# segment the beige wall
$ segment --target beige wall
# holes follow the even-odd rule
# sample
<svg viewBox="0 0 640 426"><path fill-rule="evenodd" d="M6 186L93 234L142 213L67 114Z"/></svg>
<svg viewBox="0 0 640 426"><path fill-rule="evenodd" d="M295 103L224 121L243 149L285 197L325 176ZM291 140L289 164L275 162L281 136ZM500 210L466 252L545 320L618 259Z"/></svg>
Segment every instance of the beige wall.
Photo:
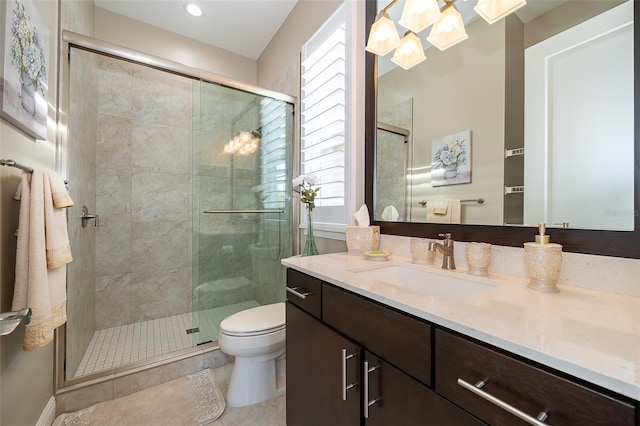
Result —
<svg viewBox="0 0 640 426"><path fill-rule="evenodd" d="M184 64L193 67L251 84L257 84L257 68L256 61L249 58L190 39L145 23L122 16L101 8L95 8L95 37L98 39Z"/></svg>
<svg viewBox="0 0 640 426"><path fill-rule="evenodd" d="M503 194L501 190L503 183L503 164L495 162L495 158L503 158L504 140L504 124L505 26L504 19L490 26L482 20L477 20L466 28L470 38L444 52L432 47L426 51L427 60L407 71L397 68L379 78L378 104L379 111L410 98L414 98L413 123L413 166L429 165L431 161L431 140L466 130L471 130L472 150L471 161L472 183L432 188L419 194L420 199L450 198L465 199L486 198L483 206L466 202L462 208L462 223L502 224ZM411 216L413 221L420 221L417 212ZM416 206L417 200L413 200L412 206Z"/></svg>
<svg viewBox="0 0 640 426"><path fill-rule="evenodd" d="M299 53L303 45L332 14L342 2L342 0L300 0L296 5L257 61L258 75L257 85L264 87L269 87L281 78L285 69L292 61L299 60ZM286 93L293 96L299 96L299 78L297 90L293 93Z"/></svg>
<svg viewBox="0 0 640 426"><path fill-rule="evenodd" d="M0 424L8 426L15 425L31 425L36 423L53 393L54 343L26 353L22 349L24 327L20 327L12 335L0 337ZM47 141L41 140L35 141L17 130L4 120L0 120L0 158L9 158L29 166L53 169L55 164L55 137L57 73L57 29L58 3L53 1L34 1L42 23L47 26L51 36L48 63L49 124ZM20 180L21 170L8 167L0 167L0 308L2 312L10 311L13 293L16 241L14 233L18 225L19 203L11 199ZM4 46L7 32L3 31L0 42L0 46Z"/></svg>

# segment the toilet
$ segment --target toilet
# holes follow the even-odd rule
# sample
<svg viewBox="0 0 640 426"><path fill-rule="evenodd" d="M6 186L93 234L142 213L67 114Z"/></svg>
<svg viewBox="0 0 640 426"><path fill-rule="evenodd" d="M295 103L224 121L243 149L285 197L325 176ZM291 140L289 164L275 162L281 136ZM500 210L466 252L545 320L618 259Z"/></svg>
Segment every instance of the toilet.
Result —
<svg viewBox="0 0 640 426"><path fill-rule="evenodd" d="M236 356L227 394L226 404L232 407L243 407L272 399L284 394L285 388L284 374L285 370L285 304L281 302L248 309L229 316L221 322L218 342L221 350L228 355Z"/></svg>

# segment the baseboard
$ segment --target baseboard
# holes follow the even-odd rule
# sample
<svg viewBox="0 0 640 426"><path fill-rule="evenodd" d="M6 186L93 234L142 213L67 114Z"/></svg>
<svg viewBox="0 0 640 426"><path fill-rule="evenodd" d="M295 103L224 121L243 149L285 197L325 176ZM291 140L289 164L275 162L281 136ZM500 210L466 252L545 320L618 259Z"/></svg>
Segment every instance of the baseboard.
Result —
<svg viewBox="0 0 640 426"><path fill-rule="evenodd" d="M52 396L49 400L47 404L41 414L35 426L51 426L55 419L56 406L55 397L56 396Z"/></svg>

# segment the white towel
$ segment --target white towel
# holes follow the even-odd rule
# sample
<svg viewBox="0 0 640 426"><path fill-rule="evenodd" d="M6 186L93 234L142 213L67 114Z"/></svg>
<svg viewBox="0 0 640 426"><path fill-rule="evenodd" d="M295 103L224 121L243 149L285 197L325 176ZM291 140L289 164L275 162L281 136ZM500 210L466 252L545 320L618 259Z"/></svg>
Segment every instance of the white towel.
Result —
<svg viewBox="0 0 640 426"><path fill-rule="evenodd" d="M460 200L452 199L443 199L437 200L428 201L427 204L426 220L430 223L441 223L460 224L461 220L461 205ZM436 213L436 208L440 212L444 210L446 214ZM447 206L444 209L441 207L443 203Z"/></svg>
<svg viewBox="0 0 640 426"><path fill-rule="evenodd" d="M31 322L26 327L23 348L29 350L45 346L53 340L53 330L66 322L66 264L72 261L67 229L66 211L62 209L73 205L61 178L53 172L35 169L32 173L23 173L20 185L14 197L21 202L20 209L16 261L15 283L12 310L18 310L29 306L33 312Z"/></svg>
<svg viewBox="0 0 640 426"><path fill-rule="evenodd" d="M388 205L390 206L385 207L381 216L382 220L387 221L397 221L399 216L399 214L397 210L393 205Z"/></svg>
<svg viewBox="0 0 640 426"><path fill-rule="evenodd" d="M446 215L450 202L450 200L444 199L440 199L438 200L434 200L430 202L433 204L433 214L440 215Z"/></svg>

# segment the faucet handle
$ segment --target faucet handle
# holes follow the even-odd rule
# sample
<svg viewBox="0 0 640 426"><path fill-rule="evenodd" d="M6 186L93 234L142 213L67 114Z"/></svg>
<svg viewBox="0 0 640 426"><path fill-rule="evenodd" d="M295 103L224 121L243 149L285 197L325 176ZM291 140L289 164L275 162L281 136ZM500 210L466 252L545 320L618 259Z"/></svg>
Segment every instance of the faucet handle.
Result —
<svg viewBox="0 0 640 426"><path fill-rule="evenodd" d="M446 238L444 239L446 240L451 240L452 234L450 233L441 233L439 234L438 235L438 236Z"/></svg>

